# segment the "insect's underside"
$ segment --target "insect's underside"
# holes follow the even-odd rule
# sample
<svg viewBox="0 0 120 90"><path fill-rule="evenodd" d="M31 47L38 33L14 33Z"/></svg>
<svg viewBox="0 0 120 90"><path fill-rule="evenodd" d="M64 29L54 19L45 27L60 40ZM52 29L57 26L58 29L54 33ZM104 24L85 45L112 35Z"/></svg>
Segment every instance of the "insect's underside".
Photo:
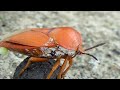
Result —
<svg viewBox="0 0 120 90"><path fill-rule="evenodd" d="M34 57L39 57L42 58L40 57L51 58L51 59L54 58L52 59L59 57L60 56L69 55L67 56L72 56L76 53L75 52L74 50L69 50L64 48L60 46L55 46L57 47L43 47L32 49L30 52L29 49L25 49L26 52L27 50L28 54L26 55ZM42 54L40 53L38 52L42 52Z"/></svg>
<svg viewBox="0 0 120 90"><path fill-rule="evenodd" d="M51 47L52 48L46 47L42 47L35 49L34 49L30 51L28 49L24 49L28 52L29 57L30 55L31 57L26 65L21 71L19 75L21 76L23 73L32 62L41 62L48 61L50 59L55 59L56 61L56 62L53 67L48 76L47 75L47 79L51 79L50 78L55 70L56 70L59 65L60 67L60 61L61 59L65 59L65 60L62 66L61 67L60 71L57 78L60 79L64 77L64 76L67 72L71 66L72 64L72 58L74 57L72 57L75 53L75 51L73 50L69 50L59 46L57 46L53 48ZM66 67L68 61L69 65L67 68ZM40 51L42 51L42 54L39 54ZM66 69L65 71L65 67Z"/></svg>

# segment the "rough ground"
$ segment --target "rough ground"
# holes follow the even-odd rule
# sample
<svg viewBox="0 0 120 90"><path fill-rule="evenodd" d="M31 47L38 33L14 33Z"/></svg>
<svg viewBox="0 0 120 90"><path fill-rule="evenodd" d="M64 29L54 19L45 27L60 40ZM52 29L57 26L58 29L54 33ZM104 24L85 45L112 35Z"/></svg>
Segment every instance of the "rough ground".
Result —
<svg viewBox="0 0 120 90"><path fill-rule="evenodd" d="M114 11L100 11L83 11L38 11L31 11L33 12L27 11L1 11L0 14L0 40L1 40L6 36L16 31L20 31L22 29L32 27L55 27L68 26L73 27L77 30L81 32L83 40L83 47L86 48L97 44L102 42L106 42L106 45L100 47L89 51L87 52L90 53L97 57L100 61L96 61L92 58L88 56L84 55L75 58L74 61L73 65L67 74L65 78L76 79L120 79L120 12ZM11 79L17 66L26 56L19 54L11 52L9 52L8 56L0 56L0 78L3 79Z"/></svg>

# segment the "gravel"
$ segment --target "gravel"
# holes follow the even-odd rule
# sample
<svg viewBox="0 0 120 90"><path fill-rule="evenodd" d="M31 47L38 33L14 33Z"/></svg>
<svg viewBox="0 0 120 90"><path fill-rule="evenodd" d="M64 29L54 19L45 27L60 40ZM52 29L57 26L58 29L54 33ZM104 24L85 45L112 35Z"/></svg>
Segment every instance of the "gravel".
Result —
<svg viewBox="0 0 120 90"><path fill-rule="evenodd" d="M77 56L74 60L73 64L71 68L66 75L65 79L120 79L120 12L118 11L0 11L0 41L11 34L12 33L16 31L20 31L25 28L32 28L36 27L40 28L44 27L48 28L51 27L55 27L68 26L72 27L81 32L83 40L83 48L87 48L102 42L106 42L106 44L105 45L94 49L87 52L97 57L99 61L95 61L94 59L90 57L85 55ZM3 79L10 79L12 78L16 68L27 56L12 52L9 52L9 53L6 57L0 56L0 78Z"/></svg>

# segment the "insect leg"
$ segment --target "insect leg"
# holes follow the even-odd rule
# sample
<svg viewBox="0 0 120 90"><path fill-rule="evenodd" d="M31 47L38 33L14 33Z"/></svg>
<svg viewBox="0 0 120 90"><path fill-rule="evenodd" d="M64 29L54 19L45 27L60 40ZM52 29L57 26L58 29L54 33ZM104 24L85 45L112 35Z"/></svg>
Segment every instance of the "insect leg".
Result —
<svg viewBox="0 0 120 90"><path fill-rule="evenodd" d="M66 58L63 64L57 77L57 79L61 79L61 76L67 64L67 58Z"/></svg>
<svg viewBox="0 0 120 90"><path fill-rule="evenodd" d="M62 76L63 79L65 75L72 65L73 61L72 59L67 60L69 61L69 65L65 71L63 72L61 76Z"/></svg>
<svg viewBox="0 0 120 90"><path fill-rule="evenodd" d="M72 56L73 58L78 54L79 50L79 46L78 45L75 51L75 54Z"/></svg>
<svg viewBox="0 0 120 90"><path fill-rule="evenodd" d="M19 76L21 76L24 72L30 65L32 62L43 62L49 60L46 58L41 58L31 57L28 61L24 68L20 71Z"/></svg>
<svg viewBox="0 0 120 90"><path fill-rule="evenodd" d="M46 79L50 79L50 78L55 70L57 69L60 64L60 61L61 57L59 57L56 62L52 68L52 69L48 75Z"/></svg>

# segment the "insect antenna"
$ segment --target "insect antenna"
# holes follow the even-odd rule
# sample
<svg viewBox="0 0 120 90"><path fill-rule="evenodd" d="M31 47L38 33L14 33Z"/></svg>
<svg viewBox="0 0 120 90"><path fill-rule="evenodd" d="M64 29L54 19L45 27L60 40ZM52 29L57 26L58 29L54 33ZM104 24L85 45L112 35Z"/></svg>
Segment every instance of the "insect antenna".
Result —
<svg viewBox="0 0 120 90"><path fill-rule="evenodd" d="M101 43L99 44L98 44L92 47L86 49L83 51L88 51L89 50L97 47L100 46L104 45L106 43ZM96 60L98 60L96 57L88 53L82 53L81 51L81 54L85 54L90 56L94 58Z"/></svg>
<svg viewBox="0 0 120 90"><path fill-rule="evenodd" d="M73 55L73 58L77 55L83 54L88 55L92 57L96 60L98 60L95 56L88 53L86 53L80 52L77 48L75 55ZM83 51L88 51L89 50L97 47L105 44L106 43L102 43L98 44L92 47L86 49Z"/></svg>
<svg viewBox="0 0 120 90"><path fill-rule="evenodd" d="M95 56L88 53L84 53L79 51L75 53L76 54L71 57L73 58L77 55L79 55L84 54L92 57L96 60L98 61L98 60Z"/></svg>
<svg viewBox="0 0 120 90"><path fill-rule="evenodd" d="M95 56L88 53L80 53L83 54L93 57L95 60L99 61L98 60Z"/></svg>
<svg viewBox="0 0 120 90"><path fill-rule="evenodd" d="M86 49L83 51L88 51L89 50L97 47L105 44L106 43L102 43L98 44L92 47Z"/></svg>

